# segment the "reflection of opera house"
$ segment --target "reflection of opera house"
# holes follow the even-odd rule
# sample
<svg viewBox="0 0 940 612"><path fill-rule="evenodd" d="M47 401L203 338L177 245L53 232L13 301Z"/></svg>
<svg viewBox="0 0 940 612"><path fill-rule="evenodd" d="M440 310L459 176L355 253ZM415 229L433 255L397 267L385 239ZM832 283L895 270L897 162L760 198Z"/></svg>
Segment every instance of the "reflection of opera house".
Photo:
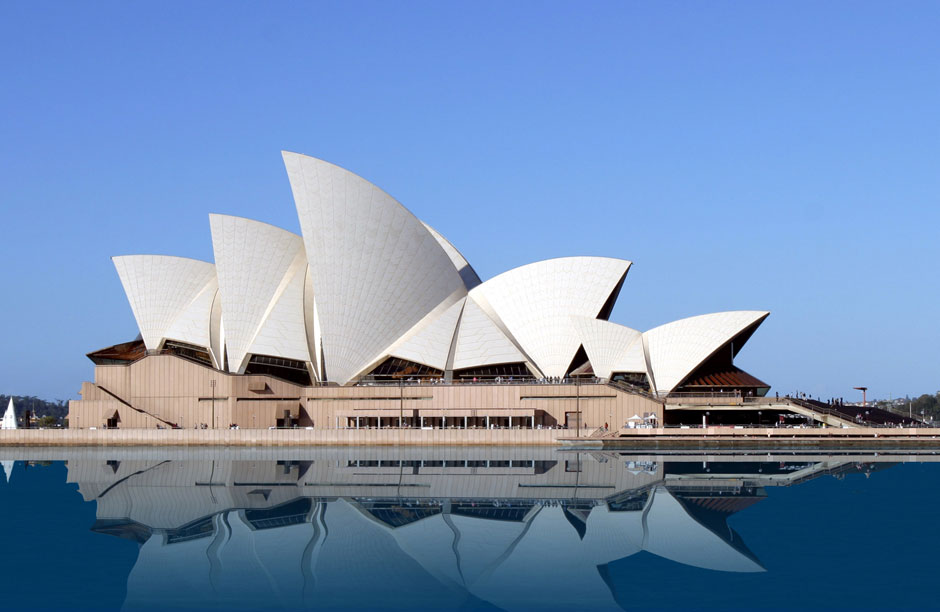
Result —
<svg viewBox="0 0 940 612"><path fill-rule="evenodd" d="M340 167L309 157L285 152L284 157L303 236L255 221L223 215L209 215L215 263L169 256L136 255L113 258L138 325L141 338L88 354L96 365L95 382L82 384L82 400L70 403L70 427L225 427L235 422L242 427L570 427L576 419L591 428L609 421L621 425L634 414L649 423L663 422L663 398L691 392L731 393L738 397L763 397L769 386L733 365L733 358L769 313L758 311L734 311L691 317L642 332L607 321L632 263L605 257L566 257L524 265L483 282L456 248L379 188Z"/></svg>
<svg viewBox="0 0 940 612"><path fill-rule="evenodd" d="M462 602L481 601L506 610L527 610L533 598L579 609L607 609L628 606L631 567L646 564L650 555L688 566L726 572L762 572L763 566L725 519L766 497L765 487L796 484L820 475L858 469L847 460L794 458L770 462L739 456L703 464L703 458L628 457L613 453L553 452L547 449L321 449L247 459L235 452L220 453L215 460L170 459L144 451L94 451L68 460L68 477L86 500L97 502L96 531L138 541L141 550L128 580L127 607L172 607L179 602L195 608L222 600L224 607L249 607L265 600L272 607L356 607L357 597L365 607L380 595L392 608L398 599L419 608L458 608Z"/></svg>

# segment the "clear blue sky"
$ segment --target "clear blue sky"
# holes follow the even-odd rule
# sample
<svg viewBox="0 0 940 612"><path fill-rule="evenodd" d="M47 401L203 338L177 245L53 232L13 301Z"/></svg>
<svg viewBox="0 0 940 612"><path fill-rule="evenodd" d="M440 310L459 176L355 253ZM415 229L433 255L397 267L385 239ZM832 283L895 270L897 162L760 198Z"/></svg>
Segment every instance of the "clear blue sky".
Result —
<svg viewBox="0 0 940 612"><path fill-rule="evenodd" d="M137 336L136 326L109 257L117 254L166 253L212 260L208 212L248 216L298 232L298 223L279 151L286 148L335 162L375 182L455 243L484 279L533 260L566 255L607 255L635 261L611 320L641 329L695 314L734 309L767 309L773 313L741 353L737 363L780 390L853 398L855 385L867 385L878 398L940 390L940 319L937 315L940 211L940 2L512 2L6 2L0 3L0 213L3 304L0 322L0 392L68 399L94 371L84 353Z"/></svg>

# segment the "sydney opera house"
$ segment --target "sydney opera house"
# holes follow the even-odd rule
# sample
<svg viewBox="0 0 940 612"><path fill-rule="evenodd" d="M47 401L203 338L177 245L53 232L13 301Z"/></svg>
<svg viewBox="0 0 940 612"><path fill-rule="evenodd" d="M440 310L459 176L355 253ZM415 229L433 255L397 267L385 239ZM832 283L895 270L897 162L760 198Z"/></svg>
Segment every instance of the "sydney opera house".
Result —
<svg viewBox="0 0 940 612"><path fill-rule="evenodd" d="M629 419L646 424L663 423L669 398L714 393L756 398L766 395L769 385L733 365L734 358L769 313L762 311L733 311L690 317L643 332L608 321L632 262L608 257L566 257L527 264L483 281L452 243L375 185L341 167L307 156L284 152L283 157L299 217L301 235L249 219L217 214L209 215L214 262L159 255L126 255L113 260L140 332L137 339L90 353L96 379L81 386L82 399L70 403L69 427L312 428L398 427L534 428L624 426Z"/></svg>

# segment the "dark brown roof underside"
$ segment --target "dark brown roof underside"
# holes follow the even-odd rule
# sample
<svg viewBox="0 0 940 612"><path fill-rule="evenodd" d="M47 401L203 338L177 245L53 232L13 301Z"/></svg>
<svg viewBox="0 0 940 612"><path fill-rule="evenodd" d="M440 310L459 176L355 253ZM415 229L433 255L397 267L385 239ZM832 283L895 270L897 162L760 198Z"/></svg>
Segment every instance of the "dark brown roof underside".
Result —
<svg viewBox="0 0 940 612"><path fill-rule="evenodd" d="M769 387L769 385L735 366L728 366L722 369L701 374L687 381L682 387L737 388L750 388Z"/></svg>
<svg viewBox="0 0 940 612"><path fill-rule="evenodd" d="M86 354L93 362L97 359L128 361L134 361L141 358L146 355L147 350L142 339L119 344Z"/></svg>

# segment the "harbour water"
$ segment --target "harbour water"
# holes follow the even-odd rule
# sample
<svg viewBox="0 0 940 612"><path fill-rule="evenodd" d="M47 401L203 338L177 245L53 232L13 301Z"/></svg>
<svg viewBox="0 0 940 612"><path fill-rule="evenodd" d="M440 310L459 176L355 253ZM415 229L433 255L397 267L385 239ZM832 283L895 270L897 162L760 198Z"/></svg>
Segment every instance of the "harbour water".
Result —
<svg viewBox="0 0 940 612"><path fill-rule="evenodd" d="M932 454L795 453L791 452L634 454L530 447L340 447L240 449L96 448L5 448L0 481L3 550L0 593L3 609L198 610L235 609L308 610L372 609L511 610L761 609L921 609L938 607L935 560L940 540L935 523L940 487L940 457Z"/></svg>

